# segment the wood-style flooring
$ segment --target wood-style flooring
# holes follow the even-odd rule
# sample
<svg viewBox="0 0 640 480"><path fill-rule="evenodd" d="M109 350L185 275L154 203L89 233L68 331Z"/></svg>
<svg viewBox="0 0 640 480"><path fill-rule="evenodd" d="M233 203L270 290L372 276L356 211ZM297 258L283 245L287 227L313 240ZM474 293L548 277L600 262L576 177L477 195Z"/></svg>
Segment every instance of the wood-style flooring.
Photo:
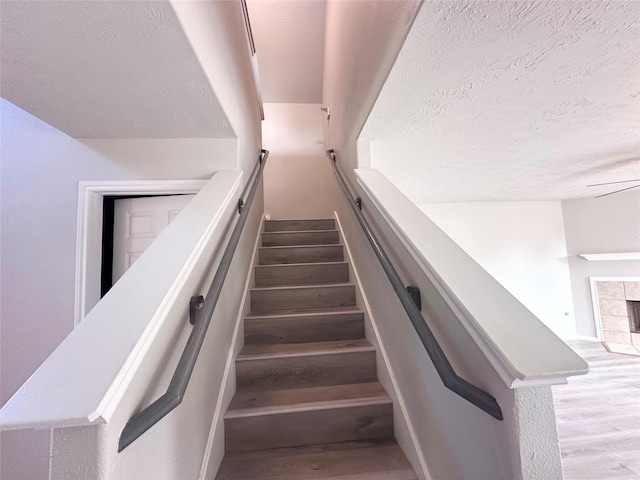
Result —
<svg viewBox="0 0 640 480"><path fill-rule="evenodd" d="M569 384L553 387L553 392L565 480L615 480L640 479L640 357L609 353L600 342L576 341L568 342L571 347L589 363L590 371L587 375L569 378Z"/></svg>

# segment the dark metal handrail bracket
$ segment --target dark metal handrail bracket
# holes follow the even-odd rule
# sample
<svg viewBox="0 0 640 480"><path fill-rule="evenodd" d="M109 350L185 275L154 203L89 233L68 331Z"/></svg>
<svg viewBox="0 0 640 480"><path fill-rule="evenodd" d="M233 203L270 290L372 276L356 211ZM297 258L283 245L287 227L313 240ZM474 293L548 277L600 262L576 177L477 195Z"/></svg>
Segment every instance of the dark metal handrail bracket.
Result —
<svg viewBox="0 0 640 480"><path fill-rule="evenodd" d="M351 208L374 251L428 354L445 386L474 405L483 410L498 420L503 420L503 415L500 407L494 397L457 375L427 324L403 282L361 211L362 203L359 198L353 198L345 181L336 164L336 157L333 150L328 150L326 153L341 188Z"/></svg>
<svg viewBox="0 0 640 480"><path fill-rule="evenodd" d="M119 440L118 452L123 450L181 403L194 368L208 328L241 235L262 176L268 155L268 151L262 150L259 159L259 165L253 183L245 201L238 207L239 217L203 303L198 302L197 298L191 302L191 318L195 323L166 393L130 419L123 430Z"/></svg>

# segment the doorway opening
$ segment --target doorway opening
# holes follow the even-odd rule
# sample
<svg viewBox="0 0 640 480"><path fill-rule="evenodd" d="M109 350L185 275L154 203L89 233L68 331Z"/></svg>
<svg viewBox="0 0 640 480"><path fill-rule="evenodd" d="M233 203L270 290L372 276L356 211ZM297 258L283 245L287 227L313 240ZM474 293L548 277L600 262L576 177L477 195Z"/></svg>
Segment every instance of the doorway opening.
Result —
<svg viewBox="0 0 640 480"><path fill-rule="evenodd" d="M103 197L102 250L100 292L100 299L107 293L127 268L131 266L150 244L194 196L194 194L175 194L171 195L116 195ZM124 249L126 241L125 235L134 237L132 241L137 243L135 254L126 259L119 257L124 257L125 253L117 249ZM116 260L121 260L119 265Z"/></svg>
<svg viewBox="0 0 640 480"><path fill-rule="evenodd" d="M79 182L76 260L76 285L75 294L74 325L78 325L83 318L98 302L102 296L102 260L103 204L105 198L116 196L164 196L184 194L197 194L209 180L158 180L154 181L116 181L94 182Z"/></svg>

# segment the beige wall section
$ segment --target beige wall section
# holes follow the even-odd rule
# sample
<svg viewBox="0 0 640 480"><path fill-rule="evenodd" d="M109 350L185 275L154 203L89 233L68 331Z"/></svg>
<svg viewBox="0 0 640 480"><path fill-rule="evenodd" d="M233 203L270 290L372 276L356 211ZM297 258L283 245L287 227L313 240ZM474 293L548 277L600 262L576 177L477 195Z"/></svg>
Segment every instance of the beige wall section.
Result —
<svg viewBox="0 0 640 480"><path fill-rule="evenodd" d="M635 260L617 261L588 261L578 255L588 253L623 253L640 251L640 191L636 190L603 197L563 201L562 205L572 286L574 306L577 322L578 335L596 337L596 329L592 306L589 277L640 277L640 261Z"/></svg>
<svg viewBox="0 0 640 480"><path fill-rule="evenodd" d="M322 164L327 161L323 152L322 112L319 104L272 103L264 105L265 119L263 126L263 146L270 152L264 175L265 212L273 219L312 218L331 218L333 214L328 197L327 182L331 181L330 174Z"/></svg>
<svg viewBox="0 0 640 480"><path fill-rule="evenodd" d="M576 333L561 205L560 201L522 202L431 203L418 205L421 210L526 307L561 338L575 338Z"/></svg>

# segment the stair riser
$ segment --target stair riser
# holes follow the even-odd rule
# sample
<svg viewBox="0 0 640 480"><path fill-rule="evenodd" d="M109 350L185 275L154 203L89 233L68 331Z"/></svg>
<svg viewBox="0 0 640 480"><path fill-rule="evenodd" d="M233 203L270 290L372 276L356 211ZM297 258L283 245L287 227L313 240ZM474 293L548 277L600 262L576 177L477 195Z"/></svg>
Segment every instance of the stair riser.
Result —
<svg viewBox="0 0 640 480"><path fill-rule="evenodd" d="M267 266L258 266L255 270L255 281L257 287L315 284L336 283L343 283L349 281L349 269L347 263L327 263L325 264L287 265Z"/></svg>
<svg viewBox="0 0 640 480"><path fill-rule="evenodd" d="M294 247L272 248L260 248L258 253L260 265L291 264L308 263L333 262L340 262L344 261L343 247L340 245L328 245L326 246Z"/></svg>
<svg viewBox="0 0 640 480"><path fill-rule="evenodd" d="M377 379L375 350L374 351L356 352L320 355L310 355L251 360L236 360L237 389L254 390L309 387L371 382Z"/></svg>
<svg viewBox="0 0 640 480"><path fill-rule="evenodd" d="M382 439L371 439L357 441L322 444L300 447L289 447L249 452L239 452L225 456L216 480L236 480L241 479L264 480L317 480L321 478L349 480L418 480L418 476L413 471L404 454L396 442Z"/></svg>
<svg viewBox="0 0 640 480"><path fill-rule="evenodd" d="M264 233L262 236L262 246L266 247L275 246L315 245L338 244L339 240L338 231L319 231L316 232Z"/></svg>
<svg viewBox="0 0 640 480"><path fill-rule="evenodd" d="M266 290L255 289L251 291L251 311L258 312L264 313L284 310L307 309L339 307L354 306L356 301L355 294L355 287L352 285L340 285L338 286L325 286L298 288L285 288L273 290L270 289Z"/></svg>
<svg viewBox="0 0 640 480"><path fill-rule="evenodd" d="M265 221L265 226L264 231L267 232L296 231L322 230L335 230L335 219L320 219L318 220L271 220Z"/></svg>
<svg viewBox="0 0 640 480"><path fill-rule="evenodd" d="M339 314L328 316L265 319L253 320L245 320L245 344L269 344L315 342L358 339L364 337L364 326L363 313Z"/></svg>
<svg viewBox="0 0 640 480"><path fill-rule="evenodd" d="M388 437L393 436L393 416L391 403L357 406L353 407L267 415L229 419L225 419L226 452L234 452L266 449L313 444Z"/></svg>

